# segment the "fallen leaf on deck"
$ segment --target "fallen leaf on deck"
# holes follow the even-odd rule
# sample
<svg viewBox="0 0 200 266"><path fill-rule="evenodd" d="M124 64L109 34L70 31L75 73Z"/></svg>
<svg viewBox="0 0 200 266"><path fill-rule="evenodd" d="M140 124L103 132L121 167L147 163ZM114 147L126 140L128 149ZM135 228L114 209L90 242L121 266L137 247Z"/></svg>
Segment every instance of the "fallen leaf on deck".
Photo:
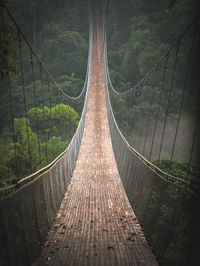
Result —
<svg viewBox="0 0 200 266"><path fill-rule="evenodd" d="M110 250L115 248L112 246L108 246L107 249Z"/></svg>
<svg viewBox="0 0 200 266"><path fill-rule="evenodd" d="M131 231L131 235L134 236L137 234L134 232L132 233Z"/></svg>
<svg viewBox="0 0 200 266"><path fill-rule="evenodd" d="M58 228L62 226L60 224L56 224L54 227L54 228Z"/></svg>
<svg viewBox="0 0 200 266"><path fill-rule="evenodd" d="M135 241L134 236L136 235L135 231L134 233L130 233L131 235L131 236L127 238L127 242L128 241L134 242Z"/></svg>
<svg viewBox="0 0 200 266"><path fill-rule="evenodd" d="M45 242L43 246L45 247L49 247L50 246L50 242Z"/></svg>

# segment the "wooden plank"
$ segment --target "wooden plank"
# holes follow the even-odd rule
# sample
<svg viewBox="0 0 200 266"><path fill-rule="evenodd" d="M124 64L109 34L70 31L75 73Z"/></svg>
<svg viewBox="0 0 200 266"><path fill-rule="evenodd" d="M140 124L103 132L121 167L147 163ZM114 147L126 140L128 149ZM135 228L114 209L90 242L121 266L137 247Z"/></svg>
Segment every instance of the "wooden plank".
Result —
<svg viewBox="0 0 200 266"><path fill-rule="evenodd" d="M74 173L56 218L48 235L40 256L33 265L66 265L100 265L104 266L109 265L153 266L158 265L145 238L141 228L127 197L122 184L117 168L113 152L109 130L106 107L102 53L102 30L98 22L94 24L92 58L90 87L88 109L83 137L78 159ZM98 14L96 17L98 21Z"/></svg>

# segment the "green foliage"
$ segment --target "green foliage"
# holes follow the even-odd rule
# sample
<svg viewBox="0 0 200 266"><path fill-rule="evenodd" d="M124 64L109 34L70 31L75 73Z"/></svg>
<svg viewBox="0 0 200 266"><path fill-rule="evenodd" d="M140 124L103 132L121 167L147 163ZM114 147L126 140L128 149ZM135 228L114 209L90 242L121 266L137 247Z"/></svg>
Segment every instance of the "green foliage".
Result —
<svg viewBox="0 0 200 266"><path fill-rule="evenodd" d="M158 181L155 186L147 188L148 192L151 196L148 200L148 212L146 213L143 225L150 244L151 244L153 251L157 258L159 265L166 266L170 265L177 266L187 265L188 261L194 262L194 259L190 253L194 243L192 243L192 233L195 234L196 228L192 228L192 225L199 226L196 222L196 218L198 211L198 206L197 202L199 195L199 189L198 191L191 186L190 190L184 190L173 185L161 182ZM168 173L183 179L187 179L188 163L183 163L167 160L161 160L159 161L153 161L154 164ZM192 185L199 171L199 167L191 167L190 174L190 181Z"/></svg>
<svg viewBox="0 0 200 266"><path fill-rule="evenodd" d="M31 108L28 112L28 119L24 118L15 118L14 121L15 143L11 139L7 137L7 145L3 139L1 139L0 144L0 157L1 161L0 174L0 180L16 177L20 178L34 171L47 164L57 157L62 152L65 150L73 135L77 127L79 117L72 107L62 104L58 104L50 108L46 106L42 108ZM37 114L39 128L36 127L36 112ZM9 183L3 183L0 185L5 185Z"/></svg>
<svg viewBox="0 0 200 266"><path fill-rule="evenodd" d="M12 33L15 32L16 34L16 30L14 26L10 23L6 22L5 18L7 13L6 11L0 3L0 33L1 31L0 38L1 47L0 52L0 79L4 78L7 74L8 68L9 70L10 75L16 75L18 72L18 67L15 62L14 58L18 51L16 40L16 36L15 38Z"/></svg>
<svg viewBox="0 0 200 266"><path fill-rule="evenodd" d="M33 132L31 128L29 126L29 121L24 118L16 118L14 119L14 123L16 142L14 143L10 142L11 151L13 155L14 155L14 149L16 146L16 150L17 170L15 167L15 160L14 156L11 158L11 162L10 162L14 171L17 176L22 175L22 176L26 175L28 169L29 171L34 169L38 163L38 153L37 138L37 134Z"/></svg>
<svg viewBox="0 0 200 266"><path fill-rule="evenodd" d="M43 135L46 133L44 132L48 133L48 139L54 135L59 136L63 138L71 138L77 126L78 122L78 115L74 110L73 108L67 105L62 104L58 104L50 108L45 106L42 108L33 108L29 110L28 115L34 128L36 127L35 122L36 114L37 112L37 116L40 126L41 124L40 129Z"/></svg>
<svg viewBox="0 0 200 266"><path fill-rule="evenodd" d="M175 266L179 266L186 265L188 258L188 250L190 246L192 216L191 209L192 199L193 197L191 191L187 191L168 183L163 182L158 179L155 185L145 188L146 195L150 195L148 199L148 210L145 214L142 226L154 253L158 261L159 265L166 266L170 265ZM154 162L158 167L171 174L180 178L186 178L188 165L186 163L172 162L168 160L162 160Z"/></svg>
<svg viewBox="0 0 200 266"><path fill-rule="evenodd" d="M182 162L172 161L163 159L159 161L156 160L152 161L153 164L157 166L165 172L170 174L174 176L182 179L188 181L192 182L198 179L198 176L200 171L200 167L197 165L189 165L189 162Z"/></svg>
<svg viewBox="0 0 200 266"><path fill-rule="evenodd" d="M42 52L45 57L47 62L48 68L50 72L54 73L54 76L59 76L67 74L74 73L84 78L84 74L86 70L86 61L84 60L87 56L87 44L85 40L79 32L71 31L59 31L58 25L54 25L54 27L48 24L48 28L53 31L54 36L50 33L46 31L46 27L44 30L44 34L42 31L41 35L47 34L49 39L44 39L44 49L42 49ZM52 36L51 40L49 36ZM54 31L55 26L56 30Z"/></svg>
<svg viewBox="0 0 200 266"><path fill-rule="evenodd" d="M178 1L175 6L172 0L167 2L157 0L150 3L148 0L138 1L140 0L121 0L116 3L111 1L109 6L108 23L107 22L108 30L108 58L110 68L113 69L121 74L121 81L127 80L135 84L146 74L168 48L181 32L185 26L196 14L195 10L198 9L199 5L198 1L192 0L189 6L187 0ZM116 77L111 74L113 84L118 84L115 81ZM166 13L167 8L171 9L172 12ZM182 18L184 15L184 21Z"/></svg>
<svg viewBox="0 0 200 266"><path fill-rule="evenodd" d="M170 0L170 2L166 10L166 12L171 12L174 7L176 3L176 0Z"/></svg>
<svg viewBox="0 0 200 266"><path fill-rule="evenodd" d="M0 179L9 179L15 177L22 177L36 170L50 162L66 148L75 131L78 124L79 116L75 110L68 105L60 104L60 95L57 94L45 75L44 71L40 69L35 59L33 57L33 74L32 70L29 50L22 40L22 52L23 78L20 67L20 60L17 46L18 42L15 28L9 19L5 11L1 5L0 22L1 31L0 38L1 45L0 56L1 65L0 70L2 79L0 81L1 92L0 107L0 133L1 139L0 146L1 160ZM77 96L82 89L83 81L85 77L87 61L88 37L88 15L87 0L70 2L70 0L49 1L27 0L17 0L7 4L8 8L22 31L52 75L57 81L59 86L64 92L73 96ZM10 107L10 101L6 76L7 69L9 68L12 109ZM12 135L12 125L14 121L14 138ZM77 110L80 114L81 106L78 106ZM27 118L23 117L27 109ZM15 118L11 121L12 112ZM31 79L34 75L34 81Z"/></svg>
<svg viewBox="0 0 200 266"><path fill-rule="evenodd" d="M87 0L77 1L62 1L46 0L42 2L37 0L17 0L11 3L9 7L21 29L25 36L34 47L39 55L42 61L46 65L48 69L56 79L62 75L71 75L73 71L78 76L84 80L87 63L87 52L88 30L88 5Z"/></svg>
<svg viewBox="0 0 200 266"><path fill-rule="evenodd" d="M0 179L4 186L5 185L7 184L3 183L4 178L5 179L8 179L11 175L12 174L12 170L9 166L10 156L10 152L9 145L7 145L5 144L3 139L0 139L0 163L1 161L0 168Z"/></svg>
<svg viewBox="0 0 200 266"><path fill-rule="evenodd" d="M63 75L58 78L58 81L60 86L64 92L71 96L75 97L79 95L81 90L82 90L84 83L83 85L83 80L79 79L81 78L76 78L74 73L72 73L71 76Z"/></svg>
<svg viewBox="0 0 200 266"><path fill-rule="evenodd" d="M69 143L69 140L63 140L61 139L63 138L54 136L50 138L49 141L41 144L41 148L44 155L46 152L46 158L45 158L43 163L44 165L52 161L60 154L66 149Z"/></svg>
<svg viewBox="0 0 200 266"><path fill-rule="evenodd" d="M185 180L187 180L187 175L189 164L188 162L179 162L167 160L161 160L159 161L153 161L153 164L157 166L162 169L166 172L175 176L181 178Z"/></svg>

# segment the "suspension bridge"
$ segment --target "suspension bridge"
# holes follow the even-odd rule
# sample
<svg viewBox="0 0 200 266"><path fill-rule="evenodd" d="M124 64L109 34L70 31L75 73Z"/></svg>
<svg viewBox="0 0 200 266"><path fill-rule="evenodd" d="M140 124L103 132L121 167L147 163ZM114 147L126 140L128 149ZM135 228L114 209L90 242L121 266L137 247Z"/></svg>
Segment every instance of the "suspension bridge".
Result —
<svg viewBox="0 0 200 266"><path fill-rule="evenodd" d="M113 87L110 79L108 66L104 11L102 6L96 4L91 7L91 14L89 24L89 41L88 64L85 85L79 97L70 97L60 88L39 58L17 25L9 11L5 8L16 28L19 45L19 60L20 70L19 79L21 83L24 114L25 118L24 122L27 140L28 167L33 171L33 159L31 139L31 133L28 122L28 109L33 108L37 135L38 171L21 179L18 175L14 183L1 188L0 211L1 216L0 227L1 244L0 249L1 258L0 265L144 265L157 265L163 261L167 251L173 249L173 243L177 238L177 227L180 230L188 195L192 185L189 178L185 180L165 172L152 163L151 159L157 154L159 161L162 156L166 127L174 85L179 51L184 36L192 29L191 45L188 54L189 61L185 68L185 79L171 146L172 150L170 155L171 163L174 158L178 140L178 133L181 122L181 117L186 87L190 74L188 67L194 50L195 37L197 33L198 18L194 19L160 60L144 78L133 88L124 93L117 92ZM50 124L53 123L53 105L61 101L69 105L79 108L84 99L80 122L66 150L46 166L41 169L42 155L42 141L38 106L45 114L45 105L50 107ZM140 101L140 97L148 86L159 83L162 89L155 110L152 102L156 100L154 95L150 95L150 111L145 126L141 128L136 124L134 137L128 143L131 120L130 113L130 108ZM6 76L10 106L11 127L13 134L13 146L16 162L16 169L21 169L17 163L19 156L16 138L15 112L12 78L7 70ZM33 94L33 102L28 104L26 93L26 78L22 55L22 49L27 49L30 54L31 75ZM158 131L159 123L159 111L165 93L164 89L167 72L170 67L171 78L167 94L166 111L163 115L164 125ZM188 175L191 168L197 143L199 115L197 110L195 119L193 136L189 154ZM113 105L124 104L125 113L127 118L117 124L114 114ZM36 80L40 80L40 89L49 91L47 99L37 98L36 87ZM122 123L126 124L128 130L123 135L119 128ZM167 66L171 53L173 58L171 67ZM46 144L44 153L48 158L48 148ZM160 138L160 145L154 142ZM114 103L116 96L119 100ZM157 237L155 232L159 232Z"/></svg>

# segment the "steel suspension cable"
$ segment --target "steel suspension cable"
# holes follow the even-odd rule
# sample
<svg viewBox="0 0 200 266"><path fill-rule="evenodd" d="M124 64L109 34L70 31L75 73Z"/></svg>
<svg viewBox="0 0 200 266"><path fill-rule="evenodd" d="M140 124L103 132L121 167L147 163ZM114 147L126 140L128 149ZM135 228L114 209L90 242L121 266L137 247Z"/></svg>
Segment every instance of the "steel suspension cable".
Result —
<svg viewBox="0 0 200 266"><path fill-rule="evenodd" d="M170 174L169 174L162 170L158 167L150 162L136 150L132 147L130 145L125 138L120 130L118 124L117 126L116 120L113 113L112 106L111 108L111 112L116 128L119 133L119 134L124 142L130 150L132 152L149 167L160 176L160 177L169 182L171 182L175 185L179 184L181 186L185 188L188 188L189 184L189 182L184 180L181 178L176 177ZM107 49L105 44L105 51L104 55L105 61L105 70L107 78L108 86L109 87L111 88L110 92L114 91L113 90L113 87L110 79L108 66L107 53ZM137 89L136 87L135 95L138 96L139 93L140 95L139 85ZM110 104L110 99L109 101L109 106ZM168 53L167 56L168 58Z"/></svg>
<svg viewBox="0 0 200 266"><path fill-rule="evenodd" d="M135 90L137 90L138 86L142 84L151 74L155 69L159 67L162 62L168 54L172 51L187 32L196 21L198 21L200 15L198 14L199 15L195 16L193 20L187 25L183 31L179 36L169 48L160 59L151 69L137 84L128 90L124 92L119 92L115 90L113 86L111 86L111 88L115 93L119 95L123 95ZM107 68L107 73L109 82L112 84L110 77L108 65ZM108 63L108 60L107 61Z"/></svg>
<svg viewBox="0 0 200 266"><path fill-rule="evenodd" d="M19 34L18 35L19 44L20 58L20 62L21 78L23 94L24 113L25 117L26 129L27 137L28 147L29 161L31 170L32 172L32 158L31 153L30 140L28 124L27 110L26 97L25 87L24 76L23 64L22 57L22 53L21 38Z"/></svg>
<svg viewBox="0 0 200 266"><path fill-rule="evenodd" d="M12 134L14 149L14 159L16 172L15 172L17 180L15 181L18 181L18 163L16 141L15 129L14 122L14 116L13 105L12 96L10 80L10 76L8 68L8 62L6 62L7 66L6 74L8 86L8 90L9 100L10 110L11 120ZM5 31L5 27L4 18L3 9L1 9L2 25L2 29L3 35ZM2 75L3 78L3 73L1 73Z"/></svg>
<svg viewBox="0 0 200 266"><path fill-rule="evenodd" d="M150 107L149 117L147 122L147 126L145 136L143 148L142 155L146 154L145 153L147 138L149 130L150 124L151 114L153 106L153 99L154 95L152 90L151 94ZM152 76L150 76L149 79L148 86L150 86Z"/></svg>
<svg viewBox="0 0 200 266"><path fill-rule="evenodd" d="M86 88L85 84L86 85L88 73L86 73L86 76L85 83L82 90L78 96L77 97L73 97L65 93L59 86L44 64L43 64L41 60L29 42L26 38L25 36L16 22L14 18L4 3L2 3L3 6L8 14L10 18L14 24L18 32L22 37L25 42L31 51L31 52L37 60L41 65L44 70L51 81L51 82L55 84L56 91L57 90L61 92L59 93L62 93L64 97L68 98L72 100L78 100L83 94Z"/></svg>
<svg viewBox="0 0 200 266"><path fill-rule="evenodd" d="M200 105L199 108L196 119L194 133L192 144L190 155L189 163L188 168L187 176L188 178L191 168L191 167L193 156L195 145L196 139L198 134L198 130L200 121Z"/></svg>
<svg viewBox="0 0 200 266"><path fill-rule="evenodd" d="M177 121L175 135L173 143L173 147L171 155L171 162L173 159L174 153L178 132L180 121L181 116L182 112L183 104L185 96L187 84L190 73L189 68L191 60L192 55L193 53L194 43L196 35L197 29L197 22L196 22L193 34L191 45L188 56L188 60L186 69L186 73L185 76L183 89L181 97L181 102L178 115L178 119Z"/></svg>
<svg viewBox="0 0 200 266"><path fill-rule="evenodd" d="M111 106L111 111L114 121L116 128L120 135L122 139L126 144L128 149L133 153L149 167L153 170L152 171L156 172L159 176L161 178L168 182L172 183L175 185L186 188L189 186L189 182L181 178L177 177L174 176L170 174L165 172L161 169L152 163L150 162L143 156L132 147L130 145L125 138L119 128L119 127L116 122L113 112L112 108ZM109 79L108 81L108 85L110 85L109 83Z"/></svg>
<svg viewBox="0 0 200 266"><path fill-rule="evenodd" d="M45 96L44 92L43 79L42 71L43 69L41 65L41 63L39 63L39 69L40 75L39 73L40 83L41 91L43 91L42 96L43 96L42 99L42 108L43 118L45 121ZM47 134L47 130L45 133L46 136L44 137L45 145L45 156L47 163L48 161L47 145L47 138L48 140ZM42 161L44 159L43 157ZM46 142L45 140L46 137Z"/></svg>
<svg viewBox="0 0 200 266"><path fill-rule="evenodd" d="M16 172L15 172L17 180L18 182L18 158L17 154L16 139L15 131L14 120L14 115L13 108L12 95L11 90L10 77L8 69L7 72L7 78L8 86L9 100L10 108L11 120L12 130L12 134L14 149L14 157Z"/></svg>
<svg viewBox="0 0 200 266"><path fill-rule="evenodd" d="M48 76L47 75L48 81L48 86L49 100L49 105L50 113L50 117L49 122L50 120L50 124L49 125L51 129L52 125L52 108L51 93L51 82ZM50 131L48 131L48 143L50 139Z"/></svg>
<svg viewBox="0 0 200 266"><path fill-rule="evenodd" d="M141 141L142 135L142 129L140 129L139 136L139 140L137 148L137 149L139 153Z"/></svg>
<svg viewBox="0 0 200 266"><path fill-rule="evenodd" d="M34 68L33 57L31 51L30 52L31 67L32 79L32 85L33 89L34 101L35 114L36 128L37 135L38 147L39 163L40 167L41 165L41 159L40 142L39 126L38 121L38 113L36 101L36 96L35 83Z"/></svg>
<svg viewBox="0 0 200 266"><path fill-rule="evenodd" d="M107 26L108 17L109 9L109 0L106 0L106 9L104 22L103 33L103 46L102 55L103 57L105 42L106 42L106 38Z"/></svg>
<svg viewBox="0 0 200 266"><path fill-rule="evenodd" d="M158 106L156 114L155 124L154 126L153 135L150 151L149 159L151 162L152 153L155 139L155 135L157 127L158 121L159 112L161 107L161 102L164 89L164 82L166 75L167 66L168 60L168 54L165 58L164 67L162 79L161 84L161 89L159 97Z"/></svg>
<svg viewBox="0 0 200 266"><path fill-rule="evenodd" d="M160 158L163 144L164 137L166 126L166 124L169 112L169 105L171 100L173 84L174 84L174 80L176 69L177 62L179 50L180 42L179 42L177 46L175 58L173 69L171 81L168 97L167 107L166 110L164 122L162 133L160 146L158 160L159 162Z"/></svg>

